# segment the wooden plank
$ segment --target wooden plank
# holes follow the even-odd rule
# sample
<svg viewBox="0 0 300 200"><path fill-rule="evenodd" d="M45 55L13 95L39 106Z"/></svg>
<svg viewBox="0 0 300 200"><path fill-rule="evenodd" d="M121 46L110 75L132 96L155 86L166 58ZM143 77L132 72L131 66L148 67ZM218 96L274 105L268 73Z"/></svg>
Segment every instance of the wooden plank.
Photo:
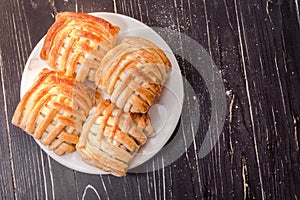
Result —
<svg viewBox="0 0 300 200"><path fill-rule="evenodd" d="M165 0L157 2L146 0L80 1L33 1L14 1L1 4L0 11L1 18L0 27L1 35L5 35L0 44L1 93L0 100L1 111L0 118L1 131L0 142L0 171L1 199L121 199L178 199L221 198L296 199L300 197L300 155L299 151L300 89L300 67L299 8L298 1L280 1L204 0L200 1L190 0ZM206 86L196 69L178 55L177 57L185 79L185 86L190 83L195 90L196 95L185 92L185 101L180 128L176 134L193 134L197 135L191 146L185 146L187 152L171 165L158 171L139 174L129 174L124 179L106 175L89 175L77 172L62 166L42 152L31 138L9 123L19 99L19 86L24 65L32 49L43 36L54 20L54 14L61 11L75 11L86 12L105 11L121 13L135 18L150 26L165 27L182 32L192 37L208 51L221 72L226 89L228 114L224 128L217 144L210 154L201 160L197 154L208 127L211 104ZM194 97L199 103L201 116L199 129L193 132L190 127L196 109L188 105ZM154 159L151 164L158 167L163 160ZM179 37L178 48L183 48Z"/></svg>
<svg viewBox="0 0 300 200"><path fill-rule="evenodd" d="M74 171L68 168L63 166L50 158L49 157L48 162L49 166L50 178L52 190L52 195L53 199L79 199L77 189L76 179L75 176Z"/></svg>
<svg viewBox="0 0 300 200"><path fill-rule="evenodd" d="M47 186L47 180L49 177L45 172L41 155L42 154L40 149L30 136L27 135L22 131L11 124L11 119L20 98L19 90L20 86L22 72L26 61L30 53L32 45L26 19L24 3L18 1L7 3L1 12L1 22L6 22L1 26L1 30L5 31L6 38L5 42L1 42L1 49L5 49L2 53L2 75L4 80L3 85L5 96L4 103L7 107L6 111L7 131L9 137L7 141L1 140L3 142L3 146L8 143L11 157L11 178L13 181L14 189L10 195L13 195L15 199L21 199L25 197L29 199L43 199L47 198Z"/></svg>
<svg viewBox="0 0 300 200"><path fill-rule="evenodd" d="M0 199L14 199L14 185L15 181L14 172L11 166L13 166L13 162L11 158L12 157L11 152L11 147L10 142L11 139L9 133L9 122L10 124L7 114L7 105L5 100L6 96L6 90L4 87L5 80L4 79L4 73L3 75L4 68L2 56L2 51L0 47L0 73L1 77L0 82L0 86L2 95L0 97L0 104L3 109L1 109L0 120L0 126L2 127L0 133L0 154L1 158L0 167L0 186L1 190L0 195ZM0 29L3 30L3 25L1 22Z"/></svg>
<svg viewBox="0 0 300 200"><path fill-rule="evenodd" d="M212 55L215 61L223 71L223 76L227 83L227 88L230 94L228 103L231 107L231 124L226 124L226 128L230 133L226 132L221 136L224 144L219 144L203 162L205 168L208 163L214 163L206 174L212 174L209 183L202 183L207 188L203 195L230 195L234 196L238 194L250 198L266 198L269 194L280 193L279 197L285 196L289 194L282 191L290 188L283 187L277 187L283 177L279 178L274 170L275 166L269 166L269 162L275 158L279 171L286 171L285 167L279 168L282 162L280 155L273 156L273 152L265 154L266 150L270 148L270 144L264 144L267 139L276 137L278 127L271 125L275 122L282 124L284 129L288 128L278 113L273 120L273 114L268 105L278 96L288 97L287 93L281 94L286 88L282 89L280 73L284 68L276 69L274 65L278 67L278 62L283 62L283 58L277 59L278 54L267 51L280 44L281 30L279 26L275 34L271 35L272 25L267 22L269 9L266 4L251 4L247 2L235 1L231 2L223 1L223 3L209 1L196 2L192 5L187 4L183 5L182 2L173 1L177 8L176 16L177 28L195 37ZM165 17L167 11L155 7L163 7L156 4L147 8L149 14L139 18L148 19L147 24L151 24L151 19L155 25L166 26L166 21L172 22L173 19L163 20L162 13ZM129 15L134 16L130 9L131 4L122 1L117 9ZM183 12L188 8L194 9L198 21L194 22L192 17ZM276 101L274 105L284 114L285 102ZM280 12L274 14L275 20L280 22ZM268 52L267 58L261 58L260 52ZM265 72L261 69L274 71L265 77ZM275 45L268 36L280 42ZM272 88L269 93L263 94L268 87ZM226 171L228 176L224 178L222 171ZM261 27L267 30L260 35ZM282 149L281 145L277 143L277 150ZM218 184L223 180L230 184ZM224 147L229 151L224 156ZM291 187L291 194L295 194L295 190ZM273 182L272 186L268 186L267 182ZM269 63L260 63L261 59ZM203 173L200 180L205 180ZM231 177L231 181L228 181L227 177ZM294 164L299 167L299 162ZM258 39L258 43L252 42ZM260 69L255 67L262 65ZM267 79L272 81L266 83ZM265 104L262 108L261 102ZM155 14L161 12L159 16ZM188 17L193 20L188 21ZM225 24L224 19L228 20Z"/></svg>

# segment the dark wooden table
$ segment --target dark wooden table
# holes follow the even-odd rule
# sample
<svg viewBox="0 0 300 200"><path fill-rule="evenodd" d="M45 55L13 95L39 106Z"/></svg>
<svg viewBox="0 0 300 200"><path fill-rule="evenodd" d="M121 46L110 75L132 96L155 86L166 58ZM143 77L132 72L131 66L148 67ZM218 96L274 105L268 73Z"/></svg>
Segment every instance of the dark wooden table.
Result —
<svg viewBox="0 0 300 200"><path fill-rule="evenodd" d="M1 90L0 101L0 199L84 199L158 199L300 199L300 156L299 152L300 132L300 33L299 1L295 0L287 1L269 0L265 1L249 0L164 0L160 1L146 0L114 0L110 1L74 0L54 1L48 0L6 1L0 3L0 86ZM152 27L165 27L189 36L199 43L207 51L217 67L225 87L224 93L226 118L217 143L210 153L202 159L197 155L209 126L208 121L216 114L210 112L212 107L206 82L187 60L180 55L176 55L184 78L185 89L189 84L196 93L192 94L185 90L184 111L173 138L177 135L186 136L193 133L195 138L191 144L184 147L187 151L171 164L159 170L136 174L131 172L125 178L118 178L108 175L90 175L74 171L59 164L44 153L32 138L11 124L11 119L19 101L21 76L26 62L34 47L54 21L54 14L61 11L96 12L116 12L135 18ZM198 113L198 126L196 130L189 128ZM161 162L162 156L150 161L154 166ZM197 102L196 110L193 101Z"/></svg>

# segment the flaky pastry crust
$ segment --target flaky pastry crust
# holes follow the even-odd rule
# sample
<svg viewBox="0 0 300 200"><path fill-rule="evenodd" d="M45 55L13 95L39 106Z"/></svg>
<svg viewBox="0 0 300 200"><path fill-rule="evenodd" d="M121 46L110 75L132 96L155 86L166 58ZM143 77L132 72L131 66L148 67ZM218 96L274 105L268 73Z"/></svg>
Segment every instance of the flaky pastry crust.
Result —
<svg viewBox="0 0 300 200"><path fill-rule="evenodd" d="M148 135L152 133L153 130L151 126L149 117L145 114L140 114L126 113L122 110L117 108L110 100L102 100L97 106L92 108L88 118L84 125L79 141L76 146L77 151L85 162L89 164L97 167L116 176L125 176L129 164L132 159L141 146L146 142Z"/></svg>
<svg viewBox="0 0 300 200"><path fill-rule="evenodd" d="M83 82L87 79L93 82L97 67L99 67L101 60L106 53L108 51L116 45L116 37L119 31L119 27L115 26L103 19L88 14L71 12L61 12L56 15L55 23L51 26L46 35L42 49L39 56L44 60L56 71L72 77L76 77L76 81Z"/></svg>
<svg viewBox="0 0 300 200"><path fill-rule="evenodd" d="M78 83L76 83L74 79L47 69L44 69L37 77L34 83L24 96L16 108L12 121L13 124L19 127L30 135L39 140L42 144L47 146L57 154L61 155L75 151L75 145L79 139L79 134L82 129L82 126L94 102L92 98L92 91L88 90Z"/></svg>
<svg viewBox="0 0 300 200"><path fill-rule="evenodd" d="M95 83L111 95L111 101L126 112L141 113L146 113L155 100L157 96L159 96L162 90L164 84L168 77L171 70L171 64L168 58L162 50L150 41L136 36L127 36L120 44L109 51L101 61L101 65L97 70L95 78Z"/></svg>

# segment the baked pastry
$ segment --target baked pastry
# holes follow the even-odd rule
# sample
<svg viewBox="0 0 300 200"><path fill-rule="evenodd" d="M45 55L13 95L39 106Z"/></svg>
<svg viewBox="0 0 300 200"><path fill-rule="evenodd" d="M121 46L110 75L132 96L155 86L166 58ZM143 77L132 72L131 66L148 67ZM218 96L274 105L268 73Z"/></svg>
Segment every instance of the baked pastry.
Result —
<svg viewBox="0 0 300 200"><path fill-rule="evenodd" d="M135 154L146 141L148 135L152 133L153 130L150 124L150 120L146 114L134 113L126 113L119 109L109 100L102 100L97 106L92 108L86 122L85 122L79 141L76 146L77 151L85 162L89 164L97 167L116 176L125 176L129 164Z"/></svg>
<svg viewBox="0 0 300 200"><path fill-rule="evenodd" d="M99 67L101 60L108 50L114 47L116 43L116 38L119 31L119 27L115 26L103 19L87 14L71 12L61 12L56 15L56 21L50 28L47 33L40 55L40 57L44 60L56 71L76 78L76 81L83 82L87 79L94 82L94 78L97 67Z"/></svg>
<svg viewBox="0 0 300 200"><path fill-rule="evenodd" d="M128 36L120 44L109 51L101 61L101 65L97 70L95 78L95 83L111 95L111 101L126 112L141 113L146 113L151 105L153 104L156 97L160 95L163 86L168 77L171 70L171 65L169 60L163 51L153 43L145 39L135 36Z"/></svg>
<svg viewBox="0 0 300 200"><path fill-rule="evenodd" d="M39 140L43 144L47 146L57 154L61 155L75 151L75 145L79 139L79 134L85 121L91 107L93 106L92 91L88 90L78 83L72 78L47 69L44 69L35 80L33 85L24 96L18 105L12 119L13 124L19 127L30 135Z"/></svg>

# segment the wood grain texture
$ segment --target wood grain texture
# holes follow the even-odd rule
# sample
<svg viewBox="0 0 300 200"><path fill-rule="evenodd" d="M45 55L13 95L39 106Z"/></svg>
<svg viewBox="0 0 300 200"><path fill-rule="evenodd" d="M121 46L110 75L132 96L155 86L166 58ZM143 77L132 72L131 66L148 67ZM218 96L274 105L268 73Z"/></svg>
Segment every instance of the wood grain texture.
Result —
<svg viewBox="0 0 300 200"><path fill-rule="evenodd" d="M300 126L300 33L299 1L295 0L252 1L248 0L164 0L160 1L146 0L127 0L95 1L89 0L39 1L35 0L27 1L4 1L0 7L0 86L0 157L0 199L176 199L300 199L300 154L299 150ZM178 160L158 171L139 174L128 174L124 179L106 175L87 175L64 167L47 156L32 139L10 123L13 114L19 100L19 90L23 69L31 51L53 22L55 13L61 11L97 12L116 12L133 17L152 27L165 27L179 31L193 38L207 50L220 70L226 90L227 98L227 113L226 122L217 144L210 154L201 160L197 154L207 130L211 104L205 82L195 69L180 55L176 55L185 80L185 88L189 83L197 94L192 94L185 90L184 108L178 130L173 134L190 135L197 135L191 146L184 146L187 150ZM191 130L195 111L200 113L200 125L198 130ZM189 105L193 99L198 100L200 111ZM151 161L153 167L160 165L163 161L155 158ZM181 41L178 37L179 48Z"/></svg>

